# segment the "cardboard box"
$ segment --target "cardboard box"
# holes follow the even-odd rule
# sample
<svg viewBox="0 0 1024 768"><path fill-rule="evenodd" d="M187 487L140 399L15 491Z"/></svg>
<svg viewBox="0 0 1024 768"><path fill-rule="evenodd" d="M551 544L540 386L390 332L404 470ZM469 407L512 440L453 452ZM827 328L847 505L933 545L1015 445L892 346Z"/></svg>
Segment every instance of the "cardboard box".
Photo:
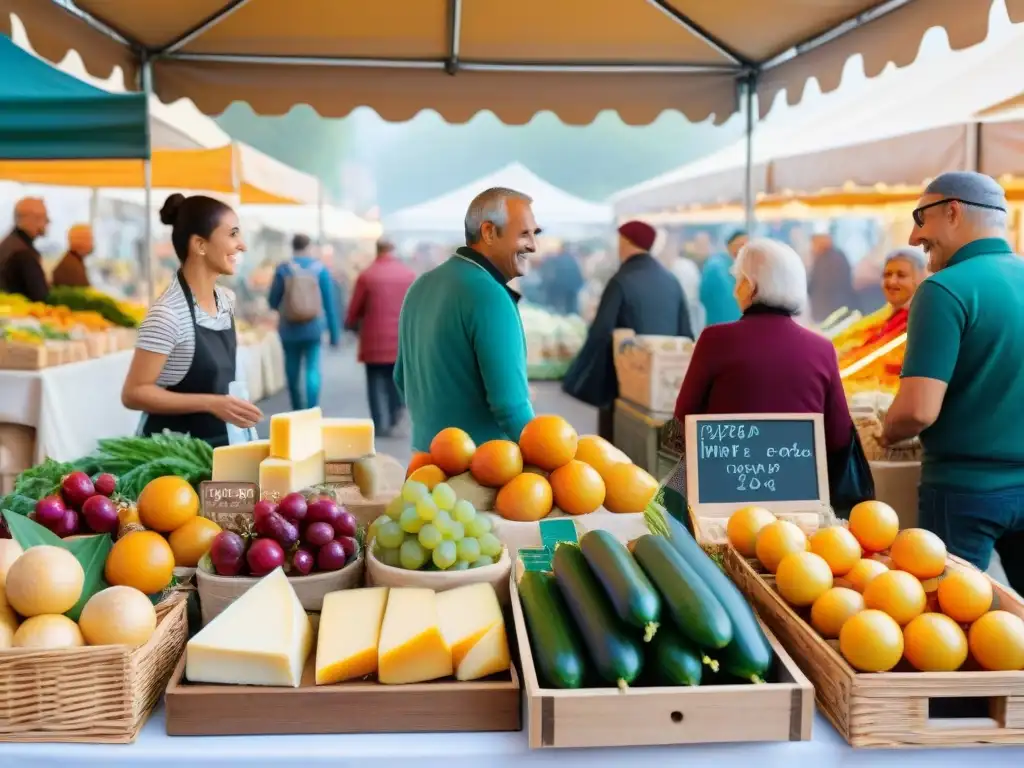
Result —
<svg viewBox="0 0 1024 768"><path fill-rule="evenodd" d="M652 411L672 413L693 352L694 341L684 337L638 335L630 329L616 329L613 334L614 363L619 385L619 396Z"/></svg>

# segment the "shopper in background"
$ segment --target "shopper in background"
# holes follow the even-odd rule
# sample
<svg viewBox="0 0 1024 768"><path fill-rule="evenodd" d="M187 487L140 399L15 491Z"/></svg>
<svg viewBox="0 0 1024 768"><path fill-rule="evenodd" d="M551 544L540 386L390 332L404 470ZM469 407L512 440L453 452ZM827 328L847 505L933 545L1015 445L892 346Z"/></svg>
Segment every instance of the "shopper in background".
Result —
<svg viewBox="0 0 1024 768"><path fill-rule="evenodd" d="M52 286L86 287L90 286L85 264L85 259L93 253L94 244L92 228L86 224L78 224L71 227L68 234L68 250L52 273Z"/></svg>
<svg viewBox="0 0 1024 768"><path fill-rule="evenodd" d="M279 314L279 330L284 350L286 375L292 409L313 408L319 404L321 388L321 347L323 332L328 331L332 348L338 346L341 333L335 293L328 270L312 253L310 237L298 233L292 240L293 258L279 265L275 271L268 298L269 306Z"/></svg>
<svg viewBox="0 0 1024 768"><path fill-rule="evenodd" d="M1011 586L1024 593L1024 443L1020 438L1024 423L1024 264L1007 241L1007 202L1002 187L992 178L972 171L942 174L927 186L913 214L915 226L909 243L926 251L933 274L919 286L910 309L907 345L899 391L886 416L884 437L890 445L919 435L924 451L919 499L919 525L938 534L951 552L983 570L988 568L993 550L997 550Z"/></svg>
<svg viewBox="0 0 1024 768"><path fill-rule="evenodd" d="M749 239L746 231L736 231L730 235L726 242L727 252L714 254L707 259L703 267L700 290L701 302L706 310L706 326L736 321L741 313L734 296L735 282L732 269L737 255Z"/></svg>
<svg viewBox="0 0 1024 768"><path fill-rule="evenodd" d="M539 232L528 195L506 188L491 188L478 195L470 204L464 220L466 244L445 262L419 277L410 288L401 311L399 330L399 350L394 373L395 384L407 404L412 423L412 449L427 452L434 435L452 425L466 431L477 445L496 439L518 440L522 429L534 414L530 400L526 368L526 341L518 308L519 294L508 287L508 282L528 272L530 255L535 253Z"/></svg>
<svg viewBox="0 0 1024 768"><path fill-rule="evenodd" d="M376 434L383 437L390 436L400 419L404 405L394 380L394 368L398 353L399 320L405 296L416 277L415 272L396 256L393 244L382 238L377 244L375 260L357 278L345 323L346 329L359 333L359 361L365 364L369 407Z"/></svg>
<svg viewBox="0 0 1024 768"><path fill-rule="evenodd" d="M833 312L844 307L852 310L858 308L858 301L853 285L853 276L851 264L845 254L834 245L831 234L814 234L811 239L811 265L808 280L808 291L811 320L817 324L827 319Z"/></svg>
<svg viewBox="0 0 1024 768"><path fill-rule="evenodd" d="M46 207L42 198L24 198L16 204L14 214L14 230L0 244L0 292L21 295L32 301L43 302L49 293L49 288L41 257L34 245L34 241L45 234L49 221Z"/></svg>
<svg viewBox="0 0 1024 768"><path fill-rule="evenodd" d="M706 312L700 298L701 290L701 271L694 260L681 250L676 257L671 257L669 269L679 282L685 296L690 317L691 329L696 339L706 324Z"/></svg>
<svg viewBox="0 0 1024 768"><path fill-rule="evenodd" d="M604 289L596 316L589 329L586 341L563 379L563 390L573 397L598 408L598 434L613 442L613 406L618 394L618 382L614 367L613 332L616 328L630 329L639 334L693 337L687 303L680 282L649 253L656 240L656 230L644 222L628 221L619 228L619 257L621 264Z"/></svg>

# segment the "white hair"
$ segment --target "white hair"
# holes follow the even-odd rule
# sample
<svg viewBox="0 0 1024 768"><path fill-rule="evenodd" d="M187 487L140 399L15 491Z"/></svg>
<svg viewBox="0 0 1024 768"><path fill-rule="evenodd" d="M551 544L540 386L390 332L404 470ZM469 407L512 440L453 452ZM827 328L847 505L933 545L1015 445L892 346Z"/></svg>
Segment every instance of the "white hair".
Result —
<svg viewBox="0 0 1024 768"><path fill-rule="evenodd" d="M466 245L472 245L478 242L482 236L482 227L485 222L489 222L499 229L507 225L508 221L508 209L507 200L512 199L519 200L528 204L533 202L532 198L524 193L507 188L495 187L486 190L477 195L469 205L464 222Z"/></svg>
<svg viewBox="0 0 1024 768"><path fill-rule="evenodd" d="M902 260L908 262L917 272L924 272L927 268L927 257L920 249L907 247L901 247L889 253L884 260L883 267L889 265L892 261Z"/></svg>
<svg viewBox="0 0 1024 768"><path fill-rule="evenodd" d="M976 227L984 229L996 230L1006 230L1007 226L1007 212L1003 210L998 210L971 205L967 204L962 206L964 218Z"/></svg>
<svg viewBox="0 0 1024 768"><path fill-rule="evenodd" d="M757 238L749 241L739 251L733 269L735 275L745 277L756 290L755 302L771 307L797 313L804 309L807 298L807 276L805 267L799 255L788 244L769 238Z"/></svg>

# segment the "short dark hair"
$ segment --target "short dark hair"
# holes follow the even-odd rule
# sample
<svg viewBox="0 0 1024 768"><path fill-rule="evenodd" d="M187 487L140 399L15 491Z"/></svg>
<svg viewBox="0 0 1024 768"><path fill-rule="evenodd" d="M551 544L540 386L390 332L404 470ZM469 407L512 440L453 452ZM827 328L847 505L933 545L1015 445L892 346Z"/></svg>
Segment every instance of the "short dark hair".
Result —
<svg viewBox="0 0 1024 768"><path fill-rule="evenodd" d="M304 251L310 247L311 239L308 235L302 234L297 234L293 236L291 244L294 252Z"/></svg>
<svg viewBox="0 0 1024 768"><path fill-rule="evenodd" d="M204 239L209 239L213 232L219 225L224 214L232 211L231 207L220 201L204 195L195 195L187 197L180 193L174 193L167 198L160 212L160 220L164 224L172 227L171 242L180 261L184 264L189 254L189 244L192 236L198 236Z"/></svg>
<svg viewBox="0 0 1024 768"><path fill-rule="evenodd" d="M731 233L726 240L726 245L730 245L739 238L748 236L748 231L741 229L740 230L736 230Z"/></svg>

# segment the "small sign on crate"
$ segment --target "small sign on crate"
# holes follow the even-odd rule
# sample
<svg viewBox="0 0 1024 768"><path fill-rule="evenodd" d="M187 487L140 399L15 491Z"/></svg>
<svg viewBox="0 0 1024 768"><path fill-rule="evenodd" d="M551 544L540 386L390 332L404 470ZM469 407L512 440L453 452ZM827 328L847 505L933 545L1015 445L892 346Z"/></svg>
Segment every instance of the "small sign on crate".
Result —
<svg viewBox="0 0 1024 768"><path fill-rule="evenodd" d="M200 496L202 515L218 524L223 530L230 530L240 533L251 518L256 504L259 499L259 488L256 483L242 482L203 481L200 486Z"/></svg>

